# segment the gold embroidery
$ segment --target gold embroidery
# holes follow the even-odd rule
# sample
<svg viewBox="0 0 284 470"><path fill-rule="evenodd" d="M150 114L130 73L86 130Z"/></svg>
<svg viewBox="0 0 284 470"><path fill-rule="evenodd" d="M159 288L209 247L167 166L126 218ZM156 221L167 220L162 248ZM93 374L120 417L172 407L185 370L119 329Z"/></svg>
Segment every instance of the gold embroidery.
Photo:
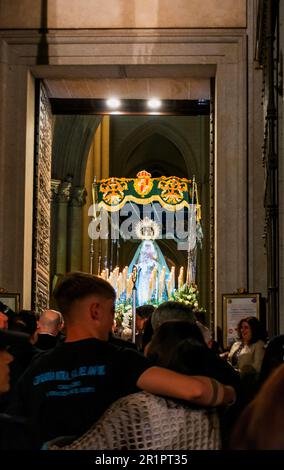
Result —
<svg viewBox="0 0 284 470"><path fill-rule="evenodd" d="M124 191L128 189L128 185L124 178L110 178L100 184L100 190L103 194L103 200L109 205L116 205L120 203L123 199L124 197Z"/></svg>
<svg viewBox="0 0 284 470"><path fill-rule="evenodd" d="M167 178L163 176L161 180L158 184L158 188L162 190L161 197L166 203L175 205L181 202L184 197L183 192L187 190L187 183L178 178L172 177Z"/></svg>
<svg viewBox="0 0 284 470"><path fill-rule="evenodd" d="M140 171L137 175L137 177L134 181L134 188L135 190L140 196L145 197L152 190L153 186L153 181L151 178L151 174L144 170Z"/></svg>

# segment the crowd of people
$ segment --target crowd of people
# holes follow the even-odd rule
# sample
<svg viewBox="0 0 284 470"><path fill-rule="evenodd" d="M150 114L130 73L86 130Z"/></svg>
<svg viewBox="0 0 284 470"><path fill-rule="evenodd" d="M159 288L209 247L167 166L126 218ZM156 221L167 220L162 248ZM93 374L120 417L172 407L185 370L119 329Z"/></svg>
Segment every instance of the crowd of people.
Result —
<svg viewBox="0 0 284 470"><path fill-rule="evenodd" d="M284 449L283 437L274 438L282 428L282 399L284 388L284 334L267 342L267 335L260 321L254 317L243 318L238 325L239 340L235 342L229 351L220 353L221 345L216 345L208 328L201 317L197 317L190 307L180 302L165 302L157 308L148 305L137 308L136 345L114 336L112 331L115 305L115 291L108 282L97 276L76 272L64 276L53 294L58 310L45 310L37 320L35 312L23 311L16 314L0 304L0 435L1 449L61 449L65 450L94 449L261 449Z"/></svg>

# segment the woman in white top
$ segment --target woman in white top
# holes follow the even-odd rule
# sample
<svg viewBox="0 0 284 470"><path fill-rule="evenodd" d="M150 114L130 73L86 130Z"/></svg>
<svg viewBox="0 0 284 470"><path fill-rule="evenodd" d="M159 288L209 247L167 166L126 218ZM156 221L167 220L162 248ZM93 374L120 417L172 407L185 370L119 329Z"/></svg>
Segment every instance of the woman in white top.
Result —
<svg viewBox="0 0 284 470"><path fill-rule="evenodd" d="M241 376L249 374L259 374L261 367L265 351L266 333L260 321L255 317L248 317L239 321L238 330L240 340L235 342L232 346L228 356L228 359L232 366L240 372Z"/></svg>

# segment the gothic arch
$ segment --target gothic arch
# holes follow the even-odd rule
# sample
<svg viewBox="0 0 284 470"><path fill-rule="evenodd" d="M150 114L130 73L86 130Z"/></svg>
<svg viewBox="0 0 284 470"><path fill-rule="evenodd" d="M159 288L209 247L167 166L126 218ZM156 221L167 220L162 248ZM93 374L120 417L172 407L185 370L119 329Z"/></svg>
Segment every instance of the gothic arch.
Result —
<svg viewBox="0 0 284 470"><path fill-rule="evenodd" d="M184 165L187 171L187 176L198 175L199 173L197 162L193 151L190 145L179 132L167 123L157 121L157 116L154 120L150 120L138 127L132 132L129 135L122 143L118 151L120 158L122 168L127 169L126 173L129 173L129 166L131 156L137 147L143 143L148 138L155 134L158 134L170 141L177 148L183 159ZM186 157L190 154L190 158Z"/></svg>
<svg viewBox="0 0 284 470"><path fill-rule="evenodd" d="M85 172L88 155L93 137L96 130L101 121L101 116L97 116L57 115L55 121L52 152L52 178L61 180L65 180L68 176L72 176L74 186L84 186Z"/></svg>

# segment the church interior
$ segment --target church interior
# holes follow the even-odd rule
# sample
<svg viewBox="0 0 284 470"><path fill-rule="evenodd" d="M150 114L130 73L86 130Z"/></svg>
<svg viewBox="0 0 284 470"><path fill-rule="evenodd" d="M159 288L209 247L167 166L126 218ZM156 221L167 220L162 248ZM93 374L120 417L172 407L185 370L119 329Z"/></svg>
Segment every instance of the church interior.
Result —
<svg viewBox="0 0 284 470"><path fill-rule="evenodd" d="M204 313L205 323L214 338L226 346L230 329L231 301L258 302L254 315L260 318L270 338L284 333L284 198L284 100L283 95L284 3L277 0L204 0L197 2L162 0L21 0L0 0L0 273L0 301L16 310L32 310L39 316L45 309L56 308L53 292L67 272L81 272L99 275L114 286L121 303L152 303L156 308L162 301L175 300L184 287L193 289L192 302ZM139 236L129 239L123 236L90 236L90 224L97 220L97 210L106 204L108 191L114 204L126 197L140 214L138 220L146 222L141 213L145 204L157 201L176 215L180 207L187 210L186 229L192 224L189 214L194 213L194 246L177 249L177 237L170 236L162 221L160 235L147 236L147 229ZM163 199L163 182L170 180L167 193L181 199ZM143 259L141 253L147 244L153 255ZM115 213L113 208L108 208L107 223ZM120 212L118 225L125 221Z"/></svg>
<svg viewBox="0 0 284 470"><path fill-rule="evenodd" d="M221 2L217 9L214 2L205 2L207 7L197 12L194 5L186 6L181 2L180 11L167 4L167 10L155 1L155 16L150 15L145 4L120 1L112 16L102 8L91 21L91 2L86 1L67 14L63 1L57 10L54 2L8 2L1 0L1 180L1 288L8 292L19 292L21 307L41 309L48 305L54 276L76 269L89 271L88 209L91 199L90 186L93 178L135 177L138 171L147 170L155 177L164 174L196 179L200 192L204 238L199 254L197 274L202 306L206 308L211 326L222 327L222 294L239 291L258 292L265 299L267 328L275 335L284 329L280 287L283 283L283 246L281 224L281 197L283 138L282 111L283 101L282 10L273 6L275 2ZM146 103L150 97L158 97L166 106L159 115L148 114ZM167 256L178 266L186 265L186 254L173 249L168 241ZM104 101L114 95L124 102L119 116L108 110ZM43 157L51 160L38 189L35 177L38 162ZM207 113L199 114L189 103L209 102ZM266 41L268 11L273 29L273 45ZM129 262L122 247L120 260L125 265Z"/></svg>

